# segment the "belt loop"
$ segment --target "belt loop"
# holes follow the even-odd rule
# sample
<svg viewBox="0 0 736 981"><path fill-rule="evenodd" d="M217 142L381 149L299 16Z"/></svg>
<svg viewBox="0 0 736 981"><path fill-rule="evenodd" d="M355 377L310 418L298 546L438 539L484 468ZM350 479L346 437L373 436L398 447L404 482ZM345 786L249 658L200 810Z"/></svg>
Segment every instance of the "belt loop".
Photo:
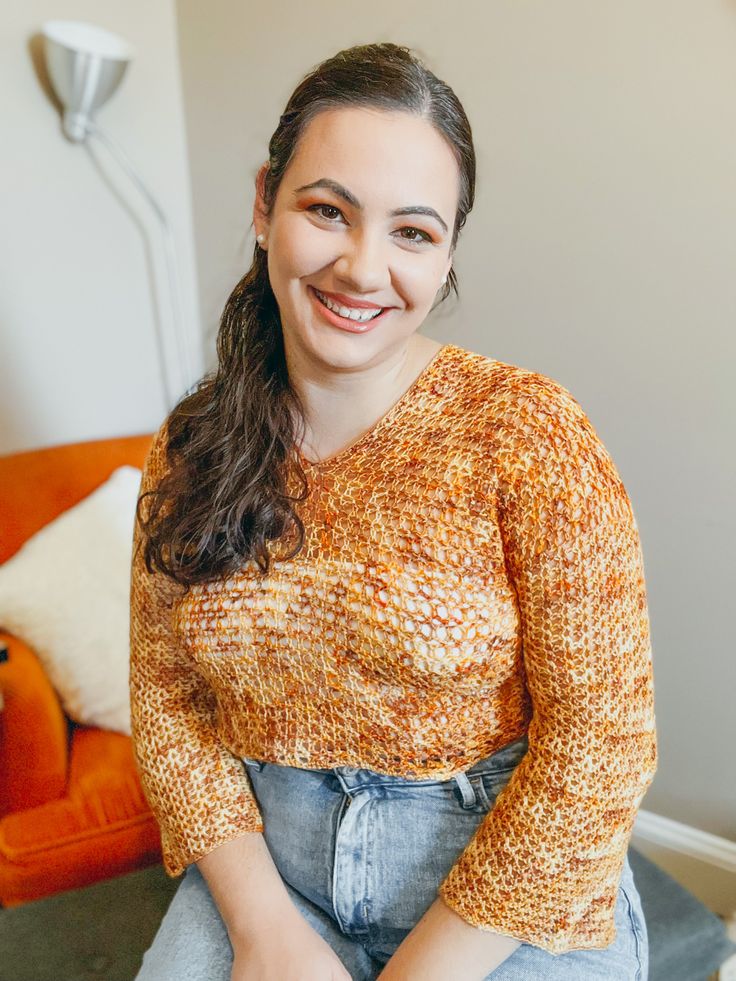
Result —
<svg viewBox="0 0 736 981"><path fill-rule="evenodd" d="M465 772L459 772L454 778L462 794L463 802L463 807L473 807L476 803L476 796L475 791L468 777Z"/></svg>

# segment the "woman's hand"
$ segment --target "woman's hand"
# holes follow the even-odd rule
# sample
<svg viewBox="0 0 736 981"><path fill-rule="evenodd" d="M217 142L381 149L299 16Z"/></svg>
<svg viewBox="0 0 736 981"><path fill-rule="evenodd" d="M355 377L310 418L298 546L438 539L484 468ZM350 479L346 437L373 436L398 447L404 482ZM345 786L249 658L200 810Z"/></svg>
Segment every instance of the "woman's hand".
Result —
<svg viewBox="0 0 736 981"><path fill-rule="evenodd" d="M351 976L339 958L327 943L306 921L294 906L293 915L289 914L278 921L271 921L263 924L254 935L233 941L234 960L230 981L352 981Z"/></svg>

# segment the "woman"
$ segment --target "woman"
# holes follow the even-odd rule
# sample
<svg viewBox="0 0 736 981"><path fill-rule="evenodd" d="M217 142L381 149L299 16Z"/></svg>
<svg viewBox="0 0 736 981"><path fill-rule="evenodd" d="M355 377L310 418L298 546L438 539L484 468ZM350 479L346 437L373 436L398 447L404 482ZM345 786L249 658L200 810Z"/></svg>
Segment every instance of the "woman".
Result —
<svg viewBox="0 0 736 981"><path fill-rule="evenodd" d="M647 932L626 853L633 820L657 767L650 638L641 548L634 513L615 466L576 399L553 378L419 335L432 304L458 290L453 261L458 235L474 202L475 162L470 125L456 95L405 47L379 43L343 50L300 81L281 118L256 181L254 261L226 304L218 338L218 369L184 398L155 435L143 473L131 582L131 703L134 747L145 793L160 825L166 872L184 877L137 978L266 981L345 979L644 979L647 972Z"/></svg>

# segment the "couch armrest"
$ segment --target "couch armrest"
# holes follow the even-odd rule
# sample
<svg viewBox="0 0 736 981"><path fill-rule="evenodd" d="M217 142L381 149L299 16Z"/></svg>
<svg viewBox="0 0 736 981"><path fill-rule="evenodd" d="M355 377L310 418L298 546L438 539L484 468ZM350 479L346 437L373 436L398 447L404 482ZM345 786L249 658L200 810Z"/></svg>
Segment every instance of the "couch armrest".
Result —
<svg viewBox="0 0 736 981"><path fill-rule="evenodd" d="M16 636L0 631L0 648L7 648L7 660L0 662L0 687L4 703L0 713L0 815L26 809L60 798L65 792L68 780L70 735L69 722L63 711L58 697L33 650Z"/></svg>

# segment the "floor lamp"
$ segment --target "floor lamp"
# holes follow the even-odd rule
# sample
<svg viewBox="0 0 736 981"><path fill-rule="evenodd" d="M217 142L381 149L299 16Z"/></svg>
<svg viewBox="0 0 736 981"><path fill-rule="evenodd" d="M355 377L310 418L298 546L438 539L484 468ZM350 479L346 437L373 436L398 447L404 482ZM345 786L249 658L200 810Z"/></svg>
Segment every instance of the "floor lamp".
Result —
<svg viewBox="0 0 736 981"><path fill-rule="evenodd" d="M116 90L134 53L132 47L121 37L97 26L83 22L54 20L45 23L42 28L46 62L51 83L63 107L63 132L71 142L82 143L92 137L103 144L149 205L161 228L165 254L169 297L178 362L182 380L187 387L193 379L181 314L182 306L174 240L166 214L119 146L96 125L93 116ZM176 402L164 360L164 340L159 329L158 351L166 401L170 411ZM154 277L156 290L160 300L162 293L158 277ZM159 314L163 308L159 301Z"/></svg>

